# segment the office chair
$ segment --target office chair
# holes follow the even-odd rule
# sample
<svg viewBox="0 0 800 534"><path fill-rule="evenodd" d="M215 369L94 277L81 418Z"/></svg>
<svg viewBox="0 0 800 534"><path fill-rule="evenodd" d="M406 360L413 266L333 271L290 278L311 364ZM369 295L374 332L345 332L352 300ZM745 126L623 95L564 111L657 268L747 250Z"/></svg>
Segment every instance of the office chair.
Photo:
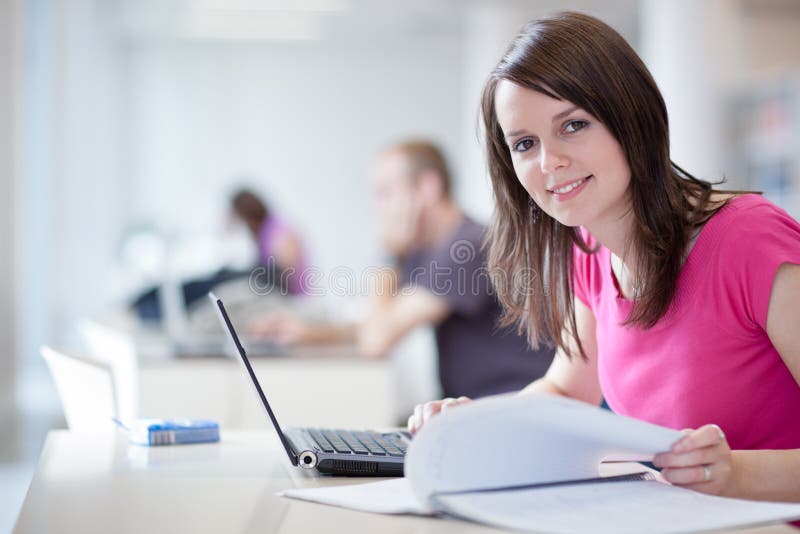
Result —
<svg viewBox="0 0 800 534"><path fill-rule="evenodd" d="M41 349L41 354L47 364L57 389L68 425L70 430L81 429L93 429L110 424L112 418L117 417L117 403L112 369L109 365L86 358L71 355L44 345Z"/></svg>
<svg viewBox="0 0 800 534"><path fill-rule="evenodd" d="M112 371L116 403L117 417L124 421L130 421L136 419L139 414L139 365L137 357L135 334L128 329L121 327L115 327L98 321L86 319L79 322L78 329L84 341L85 356L92 361L109 366Z"/></svg>

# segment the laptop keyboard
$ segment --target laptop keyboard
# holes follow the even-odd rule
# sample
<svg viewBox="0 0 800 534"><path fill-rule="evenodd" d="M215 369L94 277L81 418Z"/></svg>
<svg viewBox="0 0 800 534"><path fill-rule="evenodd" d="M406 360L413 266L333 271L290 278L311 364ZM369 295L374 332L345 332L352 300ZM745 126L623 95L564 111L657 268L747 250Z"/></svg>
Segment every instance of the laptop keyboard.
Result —
<svg viewBox="0 0 800 534"><path fill-rule="evenodd" d="M403 440L402 434L398 432L390 433L382 433L365 431L353 432L344 430L308 429L309 434L320 450L326 453L334 453L396 457L404 457L407 447Z"/></svg>

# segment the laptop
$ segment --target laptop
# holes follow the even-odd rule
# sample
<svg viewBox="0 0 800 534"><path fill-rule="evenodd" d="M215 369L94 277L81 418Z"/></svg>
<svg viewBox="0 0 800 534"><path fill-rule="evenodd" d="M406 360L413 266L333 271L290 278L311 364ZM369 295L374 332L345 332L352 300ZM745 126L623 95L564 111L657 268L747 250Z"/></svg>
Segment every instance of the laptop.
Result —
<svg viewBox="0 0 800 534"><path fill-rule="evenodd" d="M411 439L410 433L403 431L380 432L374 431L357 431L334 429L290 427L282 429L261 387L222 301L212 293L208 294L218 314L224 328L229 334L239 354L244 367L290 461L293 466L308 469L314 469L323 474L346 476L403 476L403 468L406 451Z"/></svg>

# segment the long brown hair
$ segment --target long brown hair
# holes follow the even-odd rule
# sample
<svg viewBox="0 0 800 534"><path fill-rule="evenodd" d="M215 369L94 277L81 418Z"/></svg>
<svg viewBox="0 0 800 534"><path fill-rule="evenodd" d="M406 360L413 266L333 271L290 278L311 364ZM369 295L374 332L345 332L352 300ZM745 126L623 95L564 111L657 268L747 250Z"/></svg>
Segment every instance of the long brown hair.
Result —
<svg viewBox="0 0 800 534"><path fill-rule="evenodd" d="M520 333L526 333L531 346L538 347L540 343L555 344L572 357L568 339L562 337L564 332L575 339L580 356L586 357L577 332L572 287L574 246L591 254L578 229L564 226L538 208L518 181L495 111L495 90L500 79L579 106L603 123L621 145L631 170L629 193L634 224L626 249L633 252L636 296L627 324L650 328L666 313L673 298L685 251L694 233L724 204L711 202L712 184L695 178L670 160L667 111L662 97L646 66L623 38L608 25L586 14L566 12L525 24L489 78L481 95L487 157L496 205L489 235L489 268L498 284L498 296L504 308L501 326L517 325ZM514 273L529 272L524 288L507 284Z"/></svg>
<svg viewBox="0 0 800 534"><path fill-rule="evenodd" d="M234 213L243 221L250 231L254 238L258 239L259 233L264 222L270 215L270 211L265 202L253 192L247 189L241 189L235 193L231 199L231 205Z"/></svg>

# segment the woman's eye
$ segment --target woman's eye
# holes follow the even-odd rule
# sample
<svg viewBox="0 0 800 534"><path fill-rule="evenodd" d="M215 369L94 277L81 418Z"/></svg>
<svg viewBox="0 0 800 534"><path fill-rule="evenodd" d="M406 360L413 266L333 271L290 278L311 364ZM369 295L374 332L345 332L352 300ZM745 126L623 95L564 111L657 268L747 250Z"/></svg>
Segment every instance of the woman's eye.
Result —
<svg viewBox="0 0 800 534"><path fill-rule="evenodd" d="M535 143L533 139L522 139L513 145L513 150L517 152L524 152L528 150L533 147Z"/></svg>
<svg viewBox="0 0 800 534"><path fill-rule="evenodd" d="M588 125L588 122L583 120L574 120L570 121L565 125L564 130L567 133L574 133L584 128Z"/></svg>

